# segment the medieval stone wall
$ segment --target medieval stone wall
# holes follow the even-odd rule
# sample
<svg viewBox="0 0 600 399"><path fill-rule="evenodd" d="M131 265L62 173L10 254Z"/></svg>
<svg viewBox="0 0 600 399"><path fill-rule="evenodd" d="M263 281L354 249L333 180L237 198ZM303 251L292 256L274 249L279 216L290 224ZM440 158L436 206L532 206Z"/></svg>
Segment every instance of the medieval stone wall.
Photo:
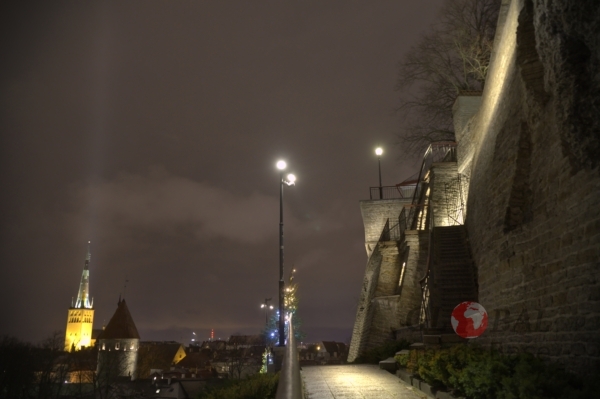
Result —
<svg viewBox="0 0 600 399"><path fill-rule="evenodd" d="M398 199L376 200L362 200L359 202L365 231L365 244L368 257L373 250L381 235L384 226L388 218L390 219L390 226L396 224L401 211L404 205L411 203L412 199Z"/></svg>
<svg viewBox="0 0 600 399"><path fill-rule="evenodd" d="M377 244L373 250L369 257L361 289L357 311L348 356L348 361L354 361L360 354L364 352L367 343L369 326L372 324L373 313L372 302L379 278L379 273L382 259L382 255Z"/></svg>
<svg viewBox="0 0 600 399"><path fill-rule="evenodd" d="M405 232L402 255L403 271L401 279L399 283L400 307L398 314L398 323L400 327L406 327L415 326L419 324L422 294L420 280L425 276L426 270L426 264L429 248L428 237L429 233L425 231L410 230Z"/></svg>
<svg viewBox="0 0 600 399"><path fill-rule="evenodd" d="M591 372L600 359L600 73L600 2L588 0L577 1L505 0L497 33L494 54L479 111L459 134L459 170L470 176L466 222L479 277L479 300L490 316L488 331L477 341L496 346L507 352L526 350L564 363L572 370Z"/></svg>
<svg viewBox="0 0 600 399"><path fill-rule="evenodd" d="M419 321L421 298L421 293L419 281L425 274L428 245L428 233L424 231L405 231L405 238L402 242L396 241L379 242L375 244L374 249L368 261L358 306L349 352L348 360L353 361L361 354L386 342L397 338L396 331L404 327L418 325ZM405 331L404 338L420 336L420 331L414 328L409 331Z"/></svg>

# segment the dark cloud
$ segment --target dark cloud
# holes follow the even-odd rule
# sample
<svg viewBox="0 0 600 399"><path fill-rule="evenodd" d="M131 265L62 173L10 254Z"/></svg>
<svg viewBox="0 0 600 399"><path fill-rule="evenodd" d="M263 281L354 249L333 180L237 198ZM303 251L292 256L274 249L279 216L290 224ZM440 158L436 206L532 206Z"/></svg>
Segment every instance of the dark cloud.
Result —
<svg viewBox="0 0 600 399"><path fill-rule="evenodd" d="M319 1L287 2L133 2L115 1L15 3L3 10L0 42L4 61L0 66L0 163L3 192L1 202L0 301L6 305L0 331L36 341L64 327L67 308L77 291L87 240L92 239L91 292L95 299L97 325L110 318L120 293L126 297L143 339L184 339L193 330L205 337L213 327L219 335L260 330L264 315L258 307L263 299L277 295L278 263L278 173L273 166L278 158L285 158L298 179L298 186L285 188L286 269L297 266L302 320L309 339L347 339L350 334L366 260L358 200L368 198L368 187L378 183L373 147L384 144L386 152L382 162L384 184L396 184L412 173L412 164L396 159L394 145L398 122L393 114L397 95L394 91L396 62L430 23L441 0L415 2L382 1L378 2Z"/></svg>

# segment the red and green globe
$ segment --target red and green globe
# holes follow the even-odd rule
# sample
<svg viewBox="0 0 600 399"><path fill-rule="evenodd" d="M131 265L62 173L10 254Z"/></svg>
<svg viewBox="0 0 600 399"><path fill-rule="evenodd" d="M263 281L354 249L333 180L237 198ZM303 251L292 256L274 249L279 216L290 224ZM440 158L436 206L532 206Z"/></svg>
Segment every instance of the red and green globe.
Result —
<svg viewBox="0 0 600 399"><path fill-rule="evenodd" d="M458 335L464 338L477 338L486 330L488 323L488 315L483 306L476 302L465 301L461 303L454 308L451 318L451 323L454 330Z"/></svg>

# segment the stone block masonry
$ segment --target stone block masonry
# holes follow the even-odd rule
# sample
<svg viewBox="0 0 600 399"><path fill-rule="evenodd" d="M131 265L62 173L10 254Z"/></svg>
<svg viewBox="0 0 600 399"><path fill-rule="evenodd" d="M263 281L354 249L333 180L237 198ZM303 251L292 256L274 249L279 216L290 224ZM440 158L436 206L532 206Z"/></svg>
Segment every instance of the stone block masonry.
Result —
<svg viewBox="0 0 600 399"><path fill-rule="evenodd" d="M369 257L361 290L356 317L351 340L348 357L348 361L352 362L361 354L363 353L367 346L368 333L373 317L372 301L378 282L382 256L378 246L376 245Z"/></svg>
<svg viewBox="0 0 600 399"><path fill-rule="evenodd" d="M600 68L600 3L596 1L571 2L559 0L549 3L536 0L505 0L495 42L494 54L479 110L458 134L458 170L469 177L466 223L479 279L479 301L489 311L489 329L478 341L506 352L528 351L558 361L574 372L592 373L600 363L600 123L600 81L596 73Z"/></svg>
<svg viewBox="0 0 600 399"><path fill-rule="evenodd" d="M385 224L389 218L391 227L396 224L403 206L411 203L412 197L405 199L371 200L363 200L359 202L365 233L365 248L369 257L379 239Z"/></svg>
<svg viewBox="0 0 600 399"><path fill-rule="evenodd" d="M348 360L352 361L369 350L381 345L387 341L396 339L396 331L404 327L418 325L420 312L421 294L419 281L425 273L427 254L427 232L421 231L406 231L404 241L377 242L368 261L358 306L349 352Z"/></svg>

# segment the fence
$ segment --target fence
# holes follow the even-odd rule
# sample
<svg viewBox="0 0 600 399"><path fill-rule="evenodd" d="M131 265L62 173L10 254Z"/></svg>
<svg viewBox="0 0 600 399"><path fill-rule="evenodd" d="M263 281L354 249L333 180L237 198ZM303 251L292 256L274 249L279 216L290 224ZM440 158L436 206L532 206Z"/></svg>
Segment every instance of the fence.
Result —
<svg viewBox="0 0 600 399"><path fill-rule="evenodd" d="M382 186L370 187L370 199L400 199L405 198L409 199L413 197L415 185L398 185L396 186Z"/></svg>

